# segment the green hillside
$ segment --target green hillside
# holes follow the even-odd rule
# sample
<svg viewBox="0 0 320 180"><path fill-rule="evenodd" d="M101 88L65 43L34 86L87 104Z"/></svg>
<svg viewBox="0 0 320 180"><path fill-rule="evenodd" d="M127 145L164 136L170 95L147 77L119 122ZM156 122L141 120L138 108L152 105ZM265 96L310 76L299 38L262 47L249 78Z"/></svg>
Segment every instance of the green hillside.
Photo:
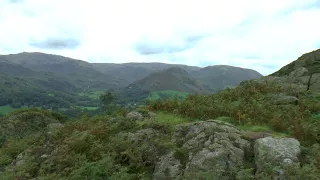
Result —
<svg viewBox="0 0 320 180"><path fill-rule="evenodd" d="M161 91L151 92L151 93L148 98L148 100L155 101L153 100L166 99L172 99L176 97L179 98L185 98L190 94L186 92L175 91L171 90L166 90L168 91Z"/></svg>
<svg viewBox="0 0 320 180"><path fill-rule="evenodd" d="M152 92L155 91L159 91L172 90L191 93L205 93L206 91L197 81L197 80L192 78L188 73L188 72L180 68L176 67L172 68L171 68L154 73L153 73L146 77L133 83L135 85L140 87L145 90Z"/></svg>

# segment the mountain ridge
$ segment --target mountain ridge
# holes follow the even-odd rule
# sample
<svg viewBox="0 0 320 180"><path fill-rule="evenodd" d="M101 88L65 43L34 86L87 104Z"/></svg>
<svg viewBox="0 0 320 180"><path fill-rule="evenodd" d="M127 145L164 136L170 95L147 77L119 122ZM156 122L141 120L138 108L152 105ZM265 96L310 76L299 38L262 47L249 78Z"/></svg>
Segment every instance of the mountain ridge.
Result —
<svg viewBox="0 0 320 180"><path fill-rule="evenodd" d="M94 103L90 103L90 98L85 94L114 90L118 92L127 92L135 100L140 97L145 97L153 91L162 90L174 90L182 92L199 93L215 92L231 85L236 85L241 82L231 81L229 77L225 76L220 76L216 79L212 78L206 82L202 82L192 75L196 72L201 74L201 70L207 68L177 64L155 63L126 63L122 64L108 63L91 63L84 61L57 55L47 54L39 52L31 53L26 52L16 54L0 55L0 69L2 74L5 75L0 82L0 92L4 92L0 97L4 99L0 105L13 104L32 106L42 106L49 102L54 106L68 107L73 103L89 106L97 106L97 98ZM150 84L155 84L157 80L151 80L155 73L159 73L155 79L164 79L175 81L170 84L162 80L163 87L156 85L151 88ZM178 68L179 72L177 76L170 74L166 74L166 70L172 68ZM136 92L128 91L126 87L136 82ZM14 93L4 84L18 84ZM219 88L212 87L208 88L211 84L221 80L227 83L220 83ZM29 100L31 96L36 96L40 94L36 102ZM138 84L144 81L148 82L141 86L140 88ZM229 68L232 72L240 67ZM211 72L205 72L210 76L215 70ZM241 80L248 80L247 75ZM28 84L20 82L29 82ZM143 93L143 96L138 95Z"/></svg>

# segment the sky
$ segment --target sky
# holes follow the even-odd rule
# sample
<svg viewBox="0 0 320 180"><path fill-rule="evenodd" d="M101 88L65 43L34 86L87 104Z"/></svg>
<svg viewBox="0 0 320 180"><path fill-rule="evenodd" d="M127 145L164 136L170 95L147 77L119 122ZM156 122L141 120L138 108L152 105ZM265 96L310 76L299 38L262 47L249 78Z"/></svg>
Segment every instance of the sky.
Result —
<svg viewBox="0 0 320 180"><path fill-rule="evenodd" d="M257 70L264 75L268 75L296 59L303 54L320 48L320 0L181 0L29 0L0 0L0 54L12 54L24 52L40 52L60 55L90 62L111 63L140 62L158 62L190 65L203 67L211 65L230 65Z"/></svg>

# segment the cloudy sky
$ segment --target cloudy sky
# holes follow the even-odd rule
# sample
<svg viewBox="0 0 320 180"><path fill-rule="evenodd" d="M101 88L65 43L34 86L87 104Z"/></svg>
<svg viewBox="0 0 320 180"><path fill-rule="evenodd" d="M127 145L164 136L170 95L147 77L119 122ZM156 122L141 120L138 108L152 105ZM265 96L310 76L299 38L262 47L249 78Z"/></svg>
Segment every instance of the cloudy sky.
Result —
<svg viewBox="0 0 320 180"><path fill-rule="evenodd" d="M84 60L90 62L111 62L115 63L132 62L156 62L175 63L202 66L223 64L255 69L265 75L274 71L296 59L304 53L320 48L320 0L181 0L29 0L0 0L0 54L10 54L24 52L41 52L61 55Z"/></svg>

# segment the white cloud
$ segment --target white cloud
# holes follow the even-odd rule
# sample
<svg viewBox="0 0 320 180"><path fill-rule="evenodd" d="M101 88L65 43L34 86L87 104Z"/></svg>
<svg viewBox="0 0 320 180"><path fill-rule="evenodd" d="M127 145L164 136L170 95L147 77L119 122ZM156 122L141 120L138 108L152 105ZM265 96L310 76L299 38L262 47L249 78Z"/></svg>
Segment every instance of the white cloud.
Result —
<svg viewBox="0 0 320 180"><path fill-rule="evenodd" d="M0 2L0 54L18 53L24 51L37 51L62 55L94 62L149 62L153 61L204 66L218 64L227 64L256 69L262 73L267 74L294 60L302 54L320 47L320 24L317 19L320 15L320 4L315 0L271 0L267 1L259 0L244 0L240 1L228 0L121 0L114 1L108 0L57 0L53 1L47 0L21 0L14 3L7 1ZM53 49L49 49L40 42L56 42L55 39L62 40L74 40L80 43L78 46ZM137 46L153 51L151 55L145 55ZM44 46L33 46L36 42Z"/></svg>

